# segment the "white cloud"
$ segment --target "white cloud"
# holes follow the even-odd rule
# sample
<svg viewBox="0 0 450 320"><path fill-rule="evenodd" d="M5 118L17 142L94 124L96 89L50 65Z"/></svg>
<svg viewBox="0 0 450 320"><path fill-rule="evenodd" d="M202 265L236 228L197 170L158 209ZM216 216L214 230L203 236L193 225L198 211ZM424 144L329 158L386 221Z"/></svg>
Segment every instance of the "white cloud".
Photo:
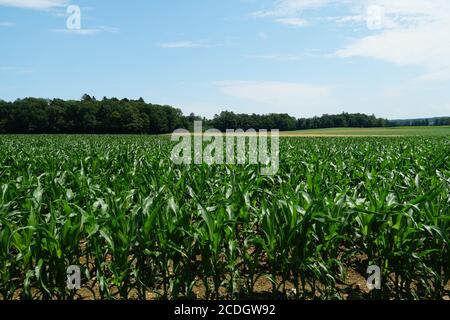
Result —
<svg viewBox="0 0 450 320"><path fill-rule="evenodd" d="M6 6L22 8L40 10L50 9L67 5L69 1L67 0L0 0L0 6Z"/></svg>
<svg viewBox="0 0 450 320"><path fill-rule="evenodd" d="M417 80L424 81L430 81L450 79L450 31L450 1L446 0L398 0L394 1L380 0L365 0L367 7L379 6L383 8L384 16L374 18L382 22L376 33L358 39L344 48L337 51L336 55L343 58L356 57L366 57L385 61L402 66L419 66L425 68L426 74Z"/></svg>
<svg viewBox="0 0 450 320"><path fill-rule="evenodd" d="M298 18L279 18L275 20L275 21L282 24L289 25L293 26L300 27L308 26L309 24L306 20Z"/></svg>
<svg viewBox="0 0 450 320"><path fill-rule="evenodd" d="M273 107L277 107L277 112L285 108L292 108L305 106L312 106L322 102L330 96L331 88L324 86L319 86L301 83L281 82L259 81L249 81L234 80L230 81L223 81L215 82L214 85L218 87L222 93L229 96L254 102L265 105L269 105Z"/></svg>
<svg viewBox="0 0 450 320"><path fill-rule="evenodd" d="M432 66L443 63L448 64L450 61L435 61L445 52L450 54L449 47L445 42L444 37L448 31L431 25L423 28L411 28L385 31L379 34L362 38L345 48L337 52L338 56L346 58L355 56L376 58L400 65L419 65Z"/></svg>
<svg viewBox="0 0 450 320"><path fill-rule="evenodd" d="M221 44L216 44L205 41L179 41L175 42L170 42L162 43L158 44L159 47L169 49L190 48L211 48L221 46Z"/></svg>
<svg viewBox="0 0 450 320"><path fill-rule="evenodd" d="M352 15L340 17L327 17L326 20L333 21L334 21L341 24L346 23L355 23L366 22L367 20L367 19L366 15L359 14L361 15Z"/></svg>
<svg viewBox="0 0 450 320"><path fill-rule="evenodd" d="M274 0L272 6L265 10L254 13L253 16L272 18L275 22L294 25L308 22L301 15L307 10L339 5L339 9L346 9L349 14L345 16L314 18L318 20L325 19L339 24L352 23L362 24L369 34L353 41L344 47L336 51L336 55L341 58L362 57L380 60L401 66L416 66L424 68L425 74L417 79L417 81L438 81L450 79L450 20L450 0L444 0L306 0Z"/></svg>

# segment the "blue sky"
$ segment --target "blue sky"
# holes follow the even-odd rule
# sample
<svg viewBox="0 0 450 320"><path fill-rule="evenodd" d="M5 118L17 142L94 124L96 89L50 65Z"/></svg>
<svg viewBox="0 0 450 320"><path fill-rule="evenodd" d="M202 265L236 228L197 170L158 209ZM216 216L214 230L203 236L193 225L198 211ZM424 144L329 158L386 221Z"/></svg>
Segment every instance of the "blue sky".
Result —
<svg viewBox="0 0 450 320"><path fill-rule="evenodd" d="M97 97L142 98L149 102L173 105L188 113L192 112L210 117L223 110L250 113L284 112L299 117L319 115L324 113L361 112L389 118L407 118L450 115L450 1L446 0L153 0L90 0L0 0L0 99L9 100L31 96L49 98L79 99L85 92ZM66 25L68 5L77 5L81 11L81 29L69 30Z"/></svg>

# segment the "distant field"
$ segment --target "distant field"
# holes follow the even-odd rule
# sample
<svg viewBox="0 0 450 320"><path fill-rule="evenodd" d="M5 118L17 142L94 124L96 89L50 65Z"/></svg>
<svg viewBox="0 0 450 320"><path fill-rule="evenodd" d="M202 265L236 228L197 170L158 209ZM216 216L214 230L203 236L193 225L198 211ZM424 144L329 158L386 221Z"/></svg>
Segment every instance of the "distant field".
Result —
<svg viewBox="0 0 450 320"><path fill-rule="evenodd" d="M293 131L280 132L280 136L285 137L363 137L374 136L372 137L381 136L393 137L400 136L450 136L450 126L440 126L438 127L403 127L381 128L337 128L317 129ZM165 134L164 136L169 136L169 134ZM184 135L183 133L178 135Z"/></svg>
<svg viewBox="0 0 450 320"><path fill-rule="evenodd" d="M280 134L283 136L313 137L342 136L446 136L450 136L450 126L444 126L440 127L406 127L384 128L342 128L320 129L284 132Z"/></svg>

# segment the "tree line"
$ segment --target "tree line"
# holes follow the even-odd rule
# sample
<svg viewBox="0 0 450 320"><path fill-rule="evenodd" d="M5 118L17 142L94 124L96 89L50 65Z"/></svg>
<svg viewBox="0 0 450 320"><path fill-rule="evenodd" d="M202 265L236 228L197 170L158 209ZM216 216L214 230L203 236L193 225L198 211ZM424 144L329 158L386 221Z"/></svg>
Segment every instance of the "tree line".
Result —
<svg viewBox="0 0 450 320"><path fill-rule="evenodd" d="M436 118L412 119L398 120L390 120L389 123L390 126L443 126L450 125L450 117L438 117Z"/></svg>
<svg viewBox="0 0 450 320"><path fill-rule="evenodd" d="M76 133L83 134L92 133L100 134L104 133L135 134L158 134L171 132L178 128L187 128L187 118L183 116L181 110L168 106L151 104L147 103L142 99L136 100L105 98L98 100L85 94L80 101L55 99L51 100L34 98L19 99L13 102L0 101L0 132L5 133L65 133L69 134Z"/></svg>
<svg viewBox="0 0 450 320"><path fill-rule="evenodd" d="M380 127L388 125L388 120L375 117L374 115L367 115L358 113L354 114L344 113L336 115L330 115L326 114L320 117L306 118L297 119L287 114L250 115L244 114L236 114L226 111L214 117L211 122L212 127L222 130L237 128L247 129L251 128L258 129L278 129L282 131L287 131L324 128L345 127Z"/></svg>
<svg viewBox="0 0 450 320"><path fill-rule="evenodd" d="M192 113L188 116L184 116L181 110L170 106L147 103L141 98L137 100L110 98L104 97L101 101L86 94L79 100L72 100L29 98L19 99L12 102L0 101L0 133L27 133L102 134L161 134L170 133L179 128L192 130L194 121L202 119L204 128L216 128L222 131L229 129L277 129L284 131L339 127L377 127L401 125L406 125L402 122L393 122L370 115L344 113L336 115L324 115L320 117L298 119L287 114L270 114L266 115L248 114L238 114L227 111L222 112L211 119L203 118ZM422 122L417 125L445 125L444 121L439 118L432 121Z"/></svg>

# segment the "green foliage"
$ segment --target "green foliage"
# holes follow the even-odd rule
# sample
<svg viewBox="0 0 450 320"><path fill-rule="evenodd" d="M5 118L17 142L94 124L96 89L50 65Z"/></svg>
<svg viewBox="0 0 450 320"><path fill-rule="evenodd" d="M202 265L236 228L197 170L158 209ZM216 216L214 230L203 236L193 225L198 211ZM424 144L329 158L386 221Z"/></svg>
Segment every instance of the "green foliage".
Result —
<svg viewBox="0 0 450 320"><path fill-rule="evenodd" d="M141 100L131 100L126 99L120 100L114 98L110 99L105 98L99 101L85 94L80 101L66 101L58 99L50 100L30 98L19 99L11 103L7 103L0 100L0 132L7 133L68 133L89 134L98 133L103 134L107 133L150 134L160 134L172 132L179 128L188 128L189 123L180 110L167 106L148 104Z"/></svg>
<svg viewBox="0 0 450 320"><path fill-rule="evenodd" d="M170 162L172 142L165 138L137 136L2 136L0 142L0 294L3 299L21 298L72 299L75 293L66 289L66 268L70 265L81 265L85 290L92 290L96 298L147 298L150 292L164 299L195 298L195 287L204 286L204 297L236 299L256 295L255 283L264 278L272 282L271 295L302 299L343 297L343 293L338 284L343 282L348 269L358 270L364 277L368 265L380 265L383 275L382 292L372 292L373 298L443 298L450 275L450 151L448 137L373 138L282 138L280 148L280 170L276 176L261 176L257 165L177 166Z"/></svg>
<svg viewBox="0 0 450 320"><path fill-rule="evenodd" d="M277 129L281 131L287 131L328 128L365 128L411 126L442 126L450 124L450 117L412 120L389 120L377 118L373 115L343 113L335 115L325 114L319 117L297 119L287 114L270 114L264 115L250 114L236 114L232 112L224 111L210 120L197 116L192 113L188 116L184 116L180 110L169 106L164 106L145 103L144 99L134 100L109 98L98 100L94 97L84 94L80 101L66 101L58 99L49 100L33 98L19 99L13 102L6 102L0 99L0 133L48 133L85 134L165 134L181 128L193 130L193 122L203 120L205 129L215 128L224 132L228 129L269 129Z"/></svg>

